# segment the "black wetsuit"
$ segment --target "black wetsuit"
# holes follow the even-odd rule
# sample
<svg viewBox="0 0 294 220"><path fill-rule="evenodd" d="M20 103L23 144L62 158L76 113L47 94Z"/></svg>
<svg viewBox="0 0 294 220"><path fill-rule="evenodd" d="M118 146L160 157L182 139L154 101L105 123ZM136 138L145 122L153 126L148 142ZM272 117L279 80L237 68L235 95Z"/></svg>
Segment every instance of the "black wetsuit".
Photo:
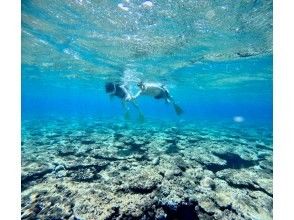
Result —
<svg viewBox="0 0 294 220"><path fill-rule="evenodd" d="M158 99L160 99L165 98L163 99L170 98L170 96L167 90L162 86L161 89L162 87L162 92L158 95L153 98Z"/></svg>
<svg viewBox="0 0 294 220"><path fill-rule="evenodd" d="M122 99L124 99L128 96L127 95L123 89L121 88L121 84L117 83L114 84L115 90L115 91L113 95L118 97Z"/></svg>

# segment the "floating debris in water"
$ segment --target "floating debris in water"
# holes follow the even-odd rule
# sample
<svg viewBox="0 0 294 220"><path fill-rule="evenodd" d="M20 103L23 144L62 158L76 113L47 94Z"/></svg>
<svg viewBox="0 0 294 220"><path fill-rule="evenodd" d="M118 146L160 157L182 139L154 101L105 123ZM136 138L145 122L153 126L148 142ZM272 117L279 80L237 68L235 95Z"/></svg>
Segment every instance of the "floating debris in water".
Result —
<svg viewBox="0 0 294 220"><path fill-rule="evenodd" d="M233 119L235 122L240 123L244 121L245 120L244 117L240 116L235 116Z"/></svg>

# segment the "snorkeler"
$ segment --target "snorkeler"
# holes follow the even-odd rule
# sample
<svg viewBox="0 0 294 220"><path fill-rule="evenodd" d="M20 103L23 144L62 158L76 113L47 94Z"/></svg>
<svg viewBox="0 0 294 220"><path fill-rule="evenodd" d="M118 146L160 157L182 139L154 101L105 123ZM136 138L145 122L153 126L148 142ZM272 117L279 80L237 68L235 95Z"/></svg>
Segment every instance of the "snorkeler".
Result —
<svg viewBox="0 0 294 220"><path fill-rule="evenodd" d="M133 98L126 85L125 85L121 83L109 82L105 84L105 89L106 93L110 94L110 97L114 97L115 96L121 99L121 101L122 105L125 110L125 118L128 119L129 117L129 111L130 110L129 105L128 107L126 103L129 102L138 110L139 114L139 119L142 120L143 120L143 115L138 105L134 102Z"/></svg>
<svg viewBox="0 0 294 220"><path fill-rule="evenodd" d="M176 104L174 100L171 96L169 92L162 84L154 83L145 83L141 82L136 85L140 88L140 91L132 98L134 99L141 95L150 96L154 97L156 99L163 99L168 103L172 104L177 115L179 115L183 113L183 111L181 107Z"/></svg>

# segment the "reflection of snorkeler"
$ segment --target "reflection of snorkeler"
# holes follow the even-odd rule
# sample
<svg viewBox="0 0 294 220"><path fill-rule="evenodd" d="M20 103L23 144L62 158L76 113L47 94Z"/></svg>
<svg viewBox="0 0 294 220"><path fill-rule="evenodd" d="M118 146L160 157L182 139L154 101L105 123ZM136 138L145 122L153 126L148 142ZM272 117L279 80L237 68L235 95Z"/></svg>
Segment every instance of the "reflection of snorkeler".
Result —
<svg viewBox="0 0 294 220"><path fill-rule="evenodd" d="M105 91L110 94L110 97L114 97L115 96L121 99L121 102L123 107L125 111L125 118L129 119L129 112L130 108L128 107L126 103L129 102L136 108L139 113L139 118L142 119L143 119L143 115L139 107L134 101L131 95L131 94L127 88L127 86L121 83L120 83L109 82L105 84Z"/></svg>
<svg viewBox="0 0 294 220"><path fill-rule="evenodd" d="M177 115L179 115L183 113L183 111L180 106L177 105L174 100L171 96L169 92L163 85L155 83L145 83L141 82L136 85L140 88L140 91L132 98L134 99L138 97L140 95L152 96L153 97L156 99L164 99L167 103L171 103L172 104Z"/></svg>

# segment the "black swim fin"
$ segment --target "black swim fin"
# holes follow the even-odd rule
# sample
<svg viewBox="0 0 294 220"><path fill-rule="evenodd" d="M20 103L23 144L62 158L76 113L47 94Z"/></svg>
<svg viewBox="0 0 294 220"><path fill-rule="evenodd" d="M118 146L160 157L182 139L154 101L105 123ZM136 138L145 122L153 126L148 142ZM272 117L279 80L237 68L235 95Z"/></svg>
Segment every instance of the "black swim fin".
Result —
<svg viewBox="0 0 294 220"><path fill-rule="evenodd" d="M138 123L143 123L145 120L145 118L143 114L139 114L138 121Z"/></svg>
<svg viewBox="0 0 294 220"><path fill-rule="evenodd" d="M129 111L126 111L124 115L124 119L127 120L131 119L130 118L130 116Z"/></svg>
<svg viewBox="0 0 294 220"><path fill-rule="evenodd" d="M177 115L181 115L183 113L183 109L178 105L174 103L173 104L174 108Z"/></svg>

